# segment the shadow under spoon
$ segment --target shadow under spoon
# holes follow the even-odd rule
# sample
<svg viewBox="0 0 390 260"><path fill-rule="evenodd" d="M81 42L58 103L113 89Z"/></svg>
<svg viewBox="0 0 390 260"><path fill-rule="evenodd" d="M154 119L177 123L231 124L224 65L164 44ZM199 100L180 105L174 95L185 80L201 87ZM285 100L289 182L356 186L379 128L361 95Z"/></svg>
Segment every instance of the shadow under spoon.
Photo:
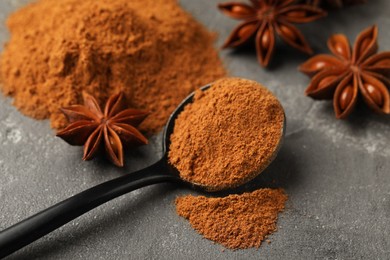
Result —
<svg viewBox="0 0 390 260"><path fill-rule="evenodd" d="M173 132L175 120L183 110L185 106L193 101L194 92L192 93L180 104L170 117L164 130L163 143L163 156L159 161L148 167L143 169L100 184L75 195L44 210L4 230L0 232L0 258L7 256L58 228L89 211L113 199L137 189L154 184L166 182L172 182L181 185L188 185L193 188L205 191L211 191L210 187L194 183L190 183L181 179L178 172L173 166L168 163L168 158L167 154L170 144L170 136ZM281 145L285 130L285 119L284 121L281 137L278 145L272 157L274 159ZM210 85L206 85L200 89L204 90L208 89Z"/></svg>

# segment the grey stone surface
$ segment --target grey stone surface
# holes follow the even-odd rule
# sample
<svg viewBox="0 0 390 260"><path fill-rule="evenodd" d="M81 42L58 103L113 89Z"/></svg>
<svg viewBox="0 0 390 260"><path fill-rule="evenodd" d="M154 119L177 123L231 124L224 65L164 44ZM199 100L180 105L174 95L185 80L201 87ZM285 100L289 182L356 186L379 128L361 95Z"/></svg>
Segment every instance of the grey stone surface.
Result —
<svg viewBox="0 0 390 260"><path fill-rule="evenodd" d="M297 72L296 67L307 58L280 43L271 69L262 69L257 64L254 53L222 51L221 55L231 75L257 80L270 88L280 99L286 111L288 122L285 143L278 157L268 170L243 188L249 190L260 187L284 187L290 196L286 211L280 215L279 231L271 236L271 244L266 243L259 249L231 251L204 239L194 231L186 221L176 215L173 201L177 195L196 192L168 184L155 185L127 194L88 213L9 257L9 259L257 259L390 259L390 117L377 116L364 108L360 109L346 121L335 120L330 102L316 102L302 95L309 81L305 76ZM81 162L81 148L69 146L55 136L47 121L36 121L22 115L12 106L9 98L0 97L0 229L5 228L53 204L96 184L149 165L161 155L161 136L152 138L151 144L130 154L126 160L126 169L119 169L103 161ZM332 12L329 17L310 26L300 26L317 52L327 52L326 40L332 33L343 32L353 40L359 31L372 24L378 24L380 50L390 50L390 0L377 0L365 5ZM215 10L216 0L181 0L181 4L205 25L220 34L218 45L223 41L236 23ZM2 46L8 36L4 23L8 14L28 0L0 0L0 41Z"/></svg>

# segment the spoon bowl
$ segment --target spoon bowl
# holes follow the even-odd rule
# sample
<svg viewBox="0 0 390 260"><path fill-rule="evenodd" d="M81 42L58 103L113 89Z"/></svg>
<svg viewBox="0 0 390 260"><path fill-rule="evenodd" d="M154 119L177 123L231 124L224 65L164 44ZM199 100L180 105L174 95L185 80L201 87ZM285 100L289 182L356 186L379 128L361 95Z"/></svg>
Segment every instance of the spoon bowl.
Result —
<svg viewBox="0 0 390 260"><path fill-rule="evenodd" d="M180 179L179 182L183 182L183 184L189 185L194 189L203 191L208 192L214 192L219 191L222 189L209 186L206 186L202 184L193 182L189 182L180 178L180 176L179 172L173 165L169 164L168 159L168 153L171 142L171 138L170 137L174 131L175 121L181 112L184 110L185 106L193 102L193 99L195 92L193 92L182 101L175 110L170 116L168 121L164 129L163 136L163 158L166 168L166 172L173 176L179 177ZM241 181L236 183L228 188L229 190L237 187L248 182L253 179L265 170L272 162L276 157L279 151L282 146L284 139L286 127L286 118L284 113L283 119L284 118L279 141L276 147L267 163L263 164L261 169L255 174L250 176L250 178L246 178ZM210 88L212 84L208 84L200 88L200 90L204 91Z"/></svg>
<svg viewBox="0 0 390 260"><path fill-rule="evenodd" d="M161 159L152 165L144 169L117 178L103 183L79 193L40 212L0 232L0 259L12 253L29 244L76 218L108 201L132 191L150 185L165 182L171 182L189 186L194 189L205 191L216 191L214 188L199 184L187 182L181 179L178 170L168 163L168 152L170 145L170 137L174 130L175 121L186 105L193 102L194 92L182 101L182 102L171 115L164 130L163 137L163 155ZM283 141L286 125L285 116L284 119L281 136L279 142L270 159L258 173L259 174L271 163L278 153ZM202 91L208 89L211 85L210 84L201 88ZM246 182L251 179L245 179Z"/></svg>

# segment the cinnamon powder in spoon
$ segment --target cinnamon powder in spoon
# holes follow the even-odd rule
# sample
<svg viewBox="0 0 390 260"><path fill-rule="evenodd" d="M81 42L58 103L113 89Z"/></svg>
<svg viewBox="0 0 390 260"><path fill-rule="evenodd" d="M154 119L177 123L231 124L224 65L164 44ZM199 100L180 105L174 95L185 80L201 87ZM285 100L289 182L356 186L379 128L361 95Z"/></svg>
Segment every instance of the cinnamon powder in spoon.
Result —
<svg viewBox="0 0 390 260"><path fill-rule="evenodd" d="M284 208L287 196L282 189L261 189L250 193L246 193L239 195L230 195L224 198L208 198L201 196L197 197L190 195L177 198L176 203L176 210L179 215L189 220L191 226L206 238L221 244L228 248L235 249L242 249L252 247L259 247L265 238L277 229L276 222L279 214Z"/></svg>
<svg viewBox="0 0 390 260"><path fill-rule="evenodd" d="M169 152L169 162L179 170L181 178L187 181L205 186L210 190L218 190L235 187L248 181L260 173L270 162L274 158L275 152L279 148L284 122L284 114L282 106L274 95L264 87L253 81L236 78L227 78L216 81L209 89L204 91L198 90L195 95L193 103L186 106L176 119Z"/></svg>
<svg viewBox="0 0 390 260"><path fill-rule="evenodd" d="M83 90L93 95L101 105L113 94L123 90L127 100L131 102L130 107L148 110L151 114L140 127L151 134L159 131L166 122L170 114L181 101L197 87L213 81L225 75L225 71L213 45L216 36L208 31L179 6L177 0L38 0L15 12L7 19L7 26L10 32L10 38L0 57L0 75L2 93L14 97L14 105L23 113L37 119L50 118L52 127L61 129L67 123L59 108L81 103Z"/></svg>

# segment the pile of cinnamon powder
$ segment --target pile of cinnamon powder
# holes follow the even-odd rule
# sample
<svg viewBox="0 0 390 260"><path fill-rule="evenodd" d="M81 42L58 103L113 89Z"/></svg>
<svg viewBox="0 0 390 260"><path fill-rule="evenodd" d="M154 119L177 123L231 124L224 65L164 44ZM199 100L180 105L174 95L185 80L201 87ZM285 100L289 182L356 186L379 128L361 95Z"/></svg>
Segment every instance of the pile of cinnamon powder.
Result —
<svg viewBox="0 0 390 260"><path fill-rule="evenodd" d="M224 198L207 198L203 196L194 197L190 195L177 198L176 203L176 210L179 215L189 220L192 227L205 237L232 249L243 249L253 247L259 247L264 239L277 229L276 222L278 217L278 213L284 209L287 196L282 189L261 189L250 193L246 193L239 195L230 195Z"/></svg>
<svg viewBox="0 0 390 260"><path fill-rule="evenodd" d="M169 155L169 162L178 169L182 178L190 182L202 185L211 190L218 190L235 187L248 181L260 173L272 160L279 145L283 133L284 115L283 108L275 96L268 89L253 81L236 78L226 78L216 81L208 90L196 92L193 103L187 105L177 118L171 140Z"/></svg>
<svg viewBox="0 0 390 260"><path fill-rule="evenodd" d="M213 81L225 75L225 71L213 46L214 36L182 9L175 0L40 0L19 10L8 18L7 25L11 34L11 38L0 58L0 78L2 82L2 91L7 95L14 97L14 105L25 114L38 119L50 118L52 127L63 128L67 121L59 111L59 107L82 102L81 93L83 89L96 97L101 105L111 94L120 90L124 91L130 106L150 110L152 113L140 128L150 133L158 132L166 122L169 115L180 102L185 97L196 88Z"/></svg>

